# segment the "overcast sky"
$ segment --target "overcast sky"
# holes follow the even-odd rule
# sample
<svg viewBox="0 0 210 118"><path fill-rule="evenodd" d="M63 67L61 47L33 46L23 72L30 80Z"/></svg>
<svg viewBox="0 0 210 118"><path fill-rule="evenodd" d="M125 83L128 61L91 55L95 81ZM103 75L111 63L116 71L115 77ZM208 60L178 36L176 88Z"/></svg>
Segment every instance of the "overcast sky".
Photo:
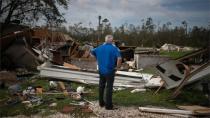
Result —
<svg viewBox="0 0 210 118"><path fill-rule="evenodd" d="M194 26L194 25L207 27L210 22L210 0L70 0L69 10L64 11L66 20L67 20L67 24L72 24L82 22L84 26L95 27L98 23L98 16L100 15L104 18L108 18L112 26L119 26L125 23L138 25L142 24L142 19L145 19L149 17L153 18L155 24L158 24L159 21L161 25L169 21L172 22L172 25L181 25L182 20L186 20L190 26Z"/></svg>

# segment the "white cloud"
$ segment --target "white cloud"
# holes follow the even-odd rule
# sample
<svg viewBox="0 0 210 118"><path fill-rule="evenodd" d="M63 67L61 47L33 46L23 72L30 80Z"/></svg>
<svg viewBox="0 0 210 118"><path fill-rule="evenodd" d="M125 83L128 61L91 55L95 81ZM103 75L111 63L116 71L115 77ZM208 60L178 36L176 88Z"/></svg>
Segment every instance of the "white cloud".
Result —
<svg viewBox="0 0 210 118"><path fill-rule="evenodd" d="M164 22L170 21L175 22L179 22L183 20L189 20L194 21L190 18L206 18L208 21L210 18L210 14L208 18L207 13L208 15L209 11L202 12L196 11L174 11L170 10L165 7L162 6L162 3L167 1L165 0L72 0L68 11L65 12L67 21L70 24L81 22L84 24L82 25L88 26L89 22L92 22L93 26L92 27L98 26L97 25L98 19L97 19L99 14L100 15L104 18L108 18L112 24L113 25L115 26L123 23L127 21L129 23L140 22L141 19L146 18L151 16L153 19L153 17Z"/></svg>

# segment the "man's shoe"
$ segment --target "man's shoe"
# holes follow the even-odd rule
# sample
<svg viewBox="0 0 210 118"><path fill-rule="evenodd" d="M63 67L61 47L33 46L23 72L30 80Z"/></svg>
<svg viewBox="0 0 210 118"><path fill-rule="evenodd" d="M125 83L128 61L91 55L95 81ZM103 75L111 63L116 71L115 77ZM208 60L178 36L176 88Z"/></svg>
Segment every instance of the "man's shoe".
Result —
<svg viewBox="0 0 210 118"><path fill-rule="evenodd" d="M101 107L104 107L105 105L105 103L99 103L100 108Z"/></svg>
<svg viewBox="0 0 210 118"><path fill-rule="evenodd" d="M106 105L105 109L108 110L116 110L119 109L115 106L107 107Z"/></svg>

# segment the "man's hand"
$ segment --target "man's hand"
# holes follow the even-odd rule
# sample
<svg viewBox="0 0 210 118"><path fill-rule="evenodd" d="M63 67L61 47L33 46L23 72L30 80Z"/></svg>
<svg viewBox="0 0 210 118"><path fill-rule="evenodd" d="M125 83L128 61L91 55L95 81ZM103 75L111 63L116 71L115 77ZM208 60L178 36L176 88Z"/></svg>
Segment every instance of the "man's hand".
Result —
<svg viewBox="0 0 210 118"><path fill-rule="evenodd" d="M120 57L118 57L117 60L117 68L116 66L117 70L121 67L122 62L122 58Z"/></svg>
<svg viewBox="0 0 210 118"><path fill-rule="evenodd" d="M114 70L115 72L120 70L121 69L116 67Z"/></svg>
<svg viewBox="0 0 210 118"><path fill-rule="evenodd" d="M122 58L120 57L118 58L117 59L117 65L114 70L115 70L115 72L119 70L120 70L121 65L122 61Z"/></svg>

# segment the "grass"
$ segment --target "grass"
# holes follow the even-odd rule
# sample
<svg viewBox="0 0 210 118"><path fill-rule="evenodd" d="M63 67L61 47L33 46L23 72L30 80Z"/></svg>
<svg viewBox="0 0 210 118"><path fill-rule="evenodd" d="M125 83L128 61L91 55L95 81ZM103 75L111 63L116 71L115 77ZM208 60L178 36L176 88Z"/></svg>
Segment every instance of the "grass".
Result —
<svg viewBox="0 0 210 118"><path fill-rule="evenodd" d="M80 102L78 101L76 101L71 98L72 97L67 96L67 97L61 94L62 95L39 95L39 97L41 97L43 99L44 103L38 106L32 107L33 108L27 107L24 104L20 103L13 105L7 105L5 104L8 99L10 98L14 98L14 96L9 95L8 90L6 89L0 89L0 117L14 116L17 115L25 115L27 116L34 115L38 113L40 116L44 116L49 115L54 113L59 112L63 109L64 106L69 105L73 102L76 103ZM21 87L22 85L22 90L26 89L29 86L42 86L46 92L47 91L49 90L49 81L44 78L39 78L35 80L37 81L30 80L26 80L22 82ZM78 107L71 113L69 113L73 115L76 117L89 117L93 115L92 113L82 113L81 109ZM56 107L49 107L49 104L54 102L58 104L57 105ZM76 88L79 85L75 84L71 84L74 87L72 88ZM71 85L68 83L64 83L68 86L70 86Z"/></svg>
<svg viewBox="0 0 210 118"><path fill-rule="evenodd" d="M149 74L156 75L157 74L154 68L155 67L147 67L145 68L141 71L139 72L143 73L147 73Z"/></svg>
<svg viewBox="0 0 210 118"><path fill-rule="evenodd" d="M177 59L175 58L181 57L191 52L192 51L182 51L184 52L180 51L181 52L175 51L169 51L171 52L165 51L160 51L160 55L171 57L173 59Z"/></svg>
<svg viewBox="0 0 210 118"><path fill-rule="evenodd" d="M113 92L113 102L118 105L123 106L149 106L147 105L171 108L175 108L177 104L181 105L188 104L206 104L207 100L207 99L202 93L202 92L195 90L186 90L182 91L182 94L176 99L170 99L171 96L173 92L172 90L164 90L166 89L159 91L159 93L155 95L154 94L155 90L149 90L145 92L131 93L129 92L133 89L127 89L125 90ZM95 97L89 98L91 97L87 97L88 99L93 100L97 100L98 98L98 94L96 94Z"/></svg>
<svg viewBox="0 0 210 118"><path fill-rule="evenodd" d="M114 104L122 106L146 106L150 105L155 106L171 108L175 108L177 104L178 105L182 105L187 104L187 105L198 104L204 104L207 102L207 98L200 91L189 89L184 89L180 95L177 99L171 100L169 99L173 91L171 90L162 89L157 95L153 94L155 90L149 90L145 92L131 93L129 92L133 89L127 89L125 90L119 91L115 91L113 94L113 100ZM10 96L7 91L7 89L0 89L0 95L1 93L0 99L1 103L0 104L0 117L7 116L13 116L21 114L26 115L31 115L39 113L40 115L44 116L52 114L58 111L61 111L64 106L67 105L72 102L77 102L79 101L75 101L70 97L66 97L63 95L43 95L41 96L45 102L42 104L38 106L30 108L25 107L23 104L19 103L15 105L11 106L5 105L5 101L7 101ZM98 86L82 85L83 84L71 83L72 84L66 83L67 86L71 86L75 89L79 86L85 86L85 90L91 90L94 94L86 95L83 97L89 101L93 101L98 100ZM43 79L44 78L40 78L35 81L29 80L28 80L22 83L22 89L24 89L28 86L33 85L38 86L42 86L47 92L49 88L48 84L50 83L48 81ZM88 117L94 114L86 113L82 113L80 109L78 108L72 113L70 113L76 116L81 117ZM53 108L49 107L49 101L50 103L55 102L59 105ZM63 97L63 99L57 99L57 97Z"/></svg>

